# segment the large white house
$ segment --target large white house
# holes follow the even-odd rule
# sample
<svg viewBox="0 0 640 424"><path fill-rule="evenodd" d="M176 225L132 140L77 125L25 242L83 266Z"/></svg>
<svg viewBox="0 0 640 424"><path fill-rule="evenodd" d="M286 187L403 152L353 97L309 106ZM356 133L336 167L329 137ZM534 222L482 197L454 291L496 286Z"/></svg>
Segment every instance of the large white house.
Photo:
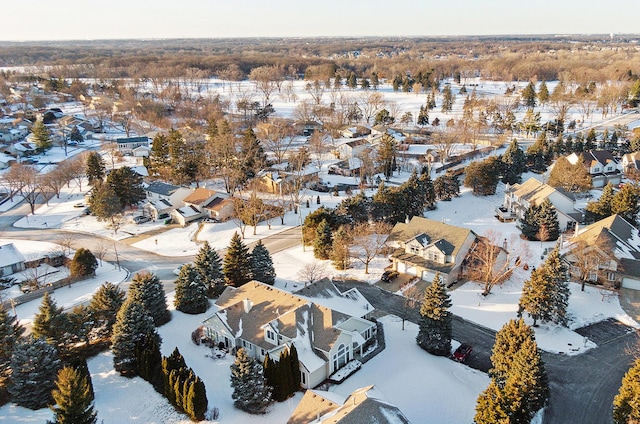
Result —
<svg viewBox="0 0 640 424"><path fill-rule="evenodd" d="M305 297L285 291L257 281L252 281L238 288L228 287L215 303L218 311L204 321L206 335L222 347L229 349L244 348L249 355L259 361L263 361L267 353L276 360L284 349L295 345L300 363L301 385L304 389L316 387L349 362L364 353L364 349L374 342L377 328L375 323L363 318L346 314L319 304Z"/></svg>

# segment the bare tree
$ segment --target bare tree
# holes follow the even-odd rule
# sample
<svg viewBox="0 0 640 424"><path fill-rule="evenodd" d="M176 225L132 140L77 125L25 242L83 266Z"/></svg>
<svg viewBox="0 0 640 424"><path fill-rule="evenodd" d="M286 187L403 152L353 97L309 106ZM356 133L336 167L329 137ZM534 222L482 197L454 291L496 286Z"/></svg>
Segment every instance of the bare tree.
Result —
<svg viewBox="0 0 640 424"><path fill-rule="evenodd" d="M35 213L35 206L40 193L40 178L38 172L34 167L28 165L18 164L12 166L7 174L10 174L10 179L18 181L18 192L24 199L30 207L31 211L31 215Z"/></svg>
<svg viewBox="0 0 640 424"><path fill-rule="evenodd" d="M293 131L291 125L284 120L279 119L268 122L262 122L257 125L257 130L256 134L261 140L265 148L273 153L276 158L277 163L283 163L285 157L291 146L293 139Z"/></svg>
<svg viewBox="0 0 640 424"><path fill-rule="evenodd" d="M67 257L70 255L74 245L76 241L76 234L69 232L65 232L60 235L57 240L57 243L65 249L64 253Z"/></svg>
<svg viewBox="0 0 640 424"><path fill-rule="evenodd" d="M493 287L502 283L511 277L513 272L521 262L528 260L529 256L528 245L521 240L517 246L515 243L516 239L512 237L512 245L515 245L513 250L510 253L505 250L506 241L499 233L489 230L484 237L478 237L472 246L465 260L466 264L464 268L464 272L469 279L480 283L483 287L482 295L486 296L490 294ZM517 254L516 260L512 262L510 258Z"/></svg>
<svg viewBox="0 0 640 424"><path fill-rule="evenodd" d="M421 304L421 300L420 298L421 294L414 283L402 291L402 294L404 298L403 303L402 326L402 330L406 329L405 328L405 322L411 313L417 306Z"/></svg>
<svg viewBox="0 0 640 424"><path fill-rule="evenodd" d="M441 130L433 133L433 144L440 157L441 162L444 164L445 162L451 155L456 148L458 144L455 135L446 130Z"/></svg>
<svg viewBox="0 0 640 424"><path fill-rule="evenodd" d="M255 82L257 89L263 94L263 107L270 103L270 97L279 87L284 77L284 74L278 66L272 65L264 65L252 69L250 73L249 78Z"/></svg>
<svg viewBox="0 0 640 424"><path fill-rule="evenodd" d="M382 109L383 109L386 103L382 94L376 91L372 92L368 91L363 91L358 99L358 106L362 112L363 118L366 122L366 123L370 123L371 118L372 118Z"/></svg>
<svg viewBox="0 0 640 424"><path fill-rule="evenodd" d="M110 244L108 244L105 240L101 240L98 245L94 248L93 252L95 256L100 262L100 266L104 265L103 264L104 259L109 251L110 249Z"/></svg>
<svg viewBox="0 0 640 424"><path fill-rule="evenodd" d="M610 242L602 236L596 239L591 238L590 242L578 235L569 247L569 251L565 256L565 260L570 263L569 271L570 275L575 279L581 282L581 290L583 291L587 282L597 283L605 278L610 269L610 265L615 259L611 254Z"/></svg>
<svg viewBox="0 0 640 424"><path fill-rule="evenodd" d="M386 241L391 230L391 226L382 222L378 222L371 224L368 222L363 222L355 225L350 233L353 235L351 247L349 251L352 258L364 264L365 268L365 274L368 274L368 266L373 259L382 252L386 245Z"/></svg>
<svg viewBox="0 0 640 424"><path fill-rule="evenodd" d="M300 270L297 275L300 279L304 281L305 286L312 284L317 281L327 277L328 275L327 267L325 263L315 260L313 262L305 264Z"/></svg>

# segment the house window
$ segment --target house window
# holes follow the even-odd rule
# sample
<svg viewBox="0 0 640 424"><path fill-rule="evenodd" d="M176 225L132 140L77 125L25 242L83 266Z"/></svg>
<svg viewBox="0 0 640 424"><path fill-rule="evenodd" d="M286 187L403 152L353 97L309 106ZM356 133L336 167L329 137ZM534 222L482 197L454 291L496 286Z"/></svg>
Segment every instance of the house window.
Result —
<svg viewBox="0 0 640 424"><path fill-rule="evenodd" d="M251 343L246 341L247 340L243 340L242 343L243 347L249 350L252 350L252 345Z"/></svg>
<svg viewBox="0 0 640 424"><path fill-rule="evenodd" d="M410 252L413 254L418 255L419 253L419 249L417 247L413 246L410 247Z"/></svg>
<svg viewBox="0 0 640 424"><path fill-rule="evenodd" d="M275 333L269 330L266 331L267 339L270 340L274 341L275 339Z"/></svg>
<svg viewBox="0 0 640 424"><path fill-rule="evenodd" d="M333 367L334 371L339 369L343 367L349 360L349 352L348 347L341 343L338 348L337 352L334 356L333 361Z"/></svg>
<svg viewBox="0 0 640 424"><path fill-rule="evenodd" d="M368 329L363 332L362 335L365 340L369 340L371 337L371 330L369 327Z"/></svg>
<svg viewBox="0 0 640 424"><path fill-rule="evenodd" d="M595 167L594 170L595 173L600 172L600 168L599 167Z"/></svg>
<svg viewBox="0 0 640 424"><path fill-rule="evenodd" d="M596 282L598 279L597 273L593 272L591 272L590 271L588 280L594 282Z"/></svg>
<svg viewBox="0 0 640 424"><path fill-rule="evenodd" d="M607 280L610 281L615 281L615 273L611 272L608 272L607 275Z"/></svg>
<svg viewBox="0 0 640 424"><path fill-rule="evenodd" d="M301 384L306 385L306 373L305 373L301 371L300 372L301 380Z"/></svg>
<svg viewBox="0 0 640 424"><path fill-rule="evenodd" d="M261 347L260 352L262 357L264 357L266 353L265 349L262 349Z"/></svg>

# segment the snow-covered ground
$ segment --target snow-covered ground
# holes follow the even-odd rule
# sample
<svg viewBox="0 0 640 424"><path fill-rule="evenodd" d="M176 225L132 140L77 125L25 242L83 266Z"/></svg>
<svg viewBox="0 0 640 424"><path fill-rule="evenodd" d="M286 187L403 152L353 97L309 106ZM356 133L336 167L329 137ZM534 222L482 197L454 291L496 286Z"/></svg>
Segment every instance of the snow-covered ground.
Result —
<svg viewBox="0 0 640 424"><path fill-rule="evenodd" d="M416 327L409 323L403 332L396 317L385 317L384 321L387 349L331 391L344 397L358 387L373 384L413 422L471 422L477 396L488 384L488 376L443 358L436 358L419 349L415 343ZM65 187L61 196L16 223L17 228L58 228L95 234L118 239L143 235L135 247L166 256L190 256L196 253L201 242L207 240L217 249L225 248L234 232L240 229L233 223L206 223L199 232L197 225L156 233L164 227L162 223L126 224L115 234L93 218L81 215L82 208L73 206L84 201L84 194L89 187L83 184L82 191L72 182L70 188ZM210 406L220 409L219 423L284 423L300 400L300 393L286 402L274 404L266 416L251 416L233 408L229 383L230 357L214 360L205 356L209 350L191 343L190 332L198 327L207 314L191 316L174 311L172 321L159 329L163 340L162 351L166 356L178 345L187 362L205 382ZM185 417L177 413L146 383L139 378L129 379L121 377L113 370L111 353L106 352L88 361L95 390L99 422L110 423L135 422L143 423L188 422ZM522 251L523 257L531 267L543 263L542 252L555 243L527 243L523 249L515 223L500 223L494 217L494 208L502 203L504 186L499 186L495 196L477 197L464 188L461 196L449 202L438 202L438 209L425 213L428 218L471 229L481 235L495 234L508 241L510 249ZM572 283L569 311L571 320L569 329L551 325L541 325L534 330L540 347L551 352L577 354L595 346L571 330L612 316L630 325L637 325L621 309L617 298L590 287L583 292ZM489 296L482 298L478 284L469 282L451 292L454 313L497 331L508 320L515 317L522 286L530 271L520 270L504 285L495 287ZM298 246L272 255L277 274L276 286L293 291L305 284L300 272L305 265L316 262L311 248ZM309 198L310 208L303 207L300 216L288 211L283 226L277 218L271 222L271 230L264 222L258 226L254 236L252 226L246 229L246 243L297 226L306 215L317 208L316 197L323 206L333 207L346 197L343 192L338 198L326 193L304 193L303 204ZM95 279L57 290L53 295L59 305L68 307L86 300L105 281L119 282L127 277L111 264L104 264ZM390 261L377 257L369 266L369 274L365 274L363 265L355 261L347 272L337 272L328 261L323 261L327 277L340 274L374 284ZM0 421L33 423L52 418L49 410L33 411L6 404L0 411ZM386 98L396 102L400 113L411 110L417 117L417 111L425 102L425 94L394 93L388 86L380 89ZM479 82L478 93L493 96L504 93L507 82ZM17 307L18 317L24 321L31 320L41 302L37 300ZM458 95L454 109L449 115L432 110L431 119L438 117L444 124L448 119L461 115L463 96ZM278 96L273 105L281 116L292 116L296 105ZM232 99L240 89L234 85L233 93L229 84L210 84L212 94L219 92ZM339 182L358 183L355 178L330 176L323 172L322 178L332 185ZM299 82L293 82L300 99L307 95ZM401 173L393 176L392 181L402 182L409 174ZM33 244L20 250L51 249ZM54 163L59 153L51 153L46 160ZM543 121L551 118L550 111L543 109ZM247 81L239 84L246 90L252 89ZM145 239L143 233L154 230L154 235ZM599 123L597 116L592 116L593 125ZM170 305L173 293L168 293Z"/></svg>

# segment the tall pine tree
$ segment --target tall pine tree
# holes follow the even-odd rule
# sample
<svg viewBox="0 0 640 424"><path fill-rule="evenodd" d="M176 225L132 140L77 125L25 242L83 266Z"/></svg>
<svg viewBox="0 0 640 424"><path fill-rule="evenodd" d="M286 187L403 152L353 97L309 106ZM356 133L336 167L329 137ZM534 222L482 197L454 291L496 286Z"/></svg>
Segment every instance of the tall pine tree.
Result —
<svg viewBox="0 0 640 424"><path fill-rule="evenodd" d="M251 275L252 279L271 285L275 284L276 273L273 265L273 261L269 252L260 239L258 240L251 253Z"/></svg>
<svg viewBox="0 0 640 424"><path fill-rule="evenodd" d="M330 226L327 221L323 219L316 228L316 235L313 242L314 251L314 255L316 258L324 260L329 258L331 251L332 239L332 230Z"/></svg>
<svg viewBox="0 0 640 424"><path fill-rule="evenodd" d="M34 336L43 338L58 349L64 349L65 343L65 335L67 327L67 316L63 311L63 307L58 307L55 301L48 292L45 292L38 312L34 317L33 326L32 328Z"/></svg>
<svg viewBox="0 0 640 424"><path fill-rule="evenodd" d="M123 375L131 376L136 374L138 369L137 360L137 349L139 344L150 343L154 339L160 344L160 337L157 333L152 319L147 310L142 304L129 298L122 306L118 312L116 321L113 327L112 344L114 367L116 371Z"/></svg>
<svg viewBox="0 0 640 424"><path fill-rule="evenodd" d="M0 304L0 404L4 403L7 396L6 390L11 374L11 358L15 346L21 339L26 329L20 324L15 316L8 313L4 306Z"/></svg>
<svg viewBox="0 0 640 424"><path fill-rule="evenodd" d="M222 271L222 260L215 249L212 248L206 240L195 257L194 265L202 281L207 289L207 295L211 298L217 298L224 290L225 284L224 275Z"/></svg>
<svg viewBox="0 0 640 424"><path fill-rule="evenodd" d="M9 389L13 402L21 406L34 410L43 408L52 403L52 398L51 394L57 373L61 365L55 347L46 342L44 338L36 337L31 335L17 343L12 354L11 363L12 374Z"/></svg>
<svg viewBox="0 0 640 424"><path fill-rule="evenodd" d="M246 412L253 414L263 414L271 402L271 389L266 383L266 379L264 378L262 366L249 357L244 348L240 348L237 352L235 361L231 366L231 385L233 389L232 398L236 407Z"/></svg>
<svg viewBox="0 0 640 424"><path fill-rule="evenodd" d="M450 355L451 351L452 323L452 316L449 310L451 302L445 286L439 275L440 274L436 274L431 285L425 290L423 302L420 311L421 316L419 324L419 332L416 339L419 346L428 352L435 355L446 356Z"/></svg>
<svg viewBox="0 0 640 424"><path fill-rule="evenodd" d="M88 380L90 377L83 374L71 367L64 367L58 373L56 381L56 388L51 392L56 405L51 407L54 413L54 424L94 424L98 421L93 405L93 398Z"/></svg>
<svg viewBox="0 0 640 424"><path fill-rule="evenodd" d="M186 264L180 269L180 273L176 281L174 304L177 310L190 314L197 314L205 312L209 306L209 301L207 297L207 290L196 268L190 264Z"/></svg>
<svg viewBox="0 0 640 424"><path fill-rule="evenodd" d="M232 237L223 262L223 271L227 284L234 287L239 287L245 284L251 280L251 260L249 250L241 239L239 234L236 231Z"/></svg>
<svg viewBox="0 0 640 424"><path fill-rule="evenodd" d="M95 293L92 297L89 306L90 314L94 322L94 327L98 332L98 337L107 338L111 337L112 328L116 320L116 316L125 299L125 293L116 285L106 281Z"/></svg>
<svg viewBox="0 0 640 424"><path fill-rule="evenodd" d="M152 318L155 326L160 326L170 321L171 315L167 307L166 296L161 282L156 275L145 271L141 271L135 275L129 288L128 294L127 298L140 304L145 308L147 312Z"/></svg>

